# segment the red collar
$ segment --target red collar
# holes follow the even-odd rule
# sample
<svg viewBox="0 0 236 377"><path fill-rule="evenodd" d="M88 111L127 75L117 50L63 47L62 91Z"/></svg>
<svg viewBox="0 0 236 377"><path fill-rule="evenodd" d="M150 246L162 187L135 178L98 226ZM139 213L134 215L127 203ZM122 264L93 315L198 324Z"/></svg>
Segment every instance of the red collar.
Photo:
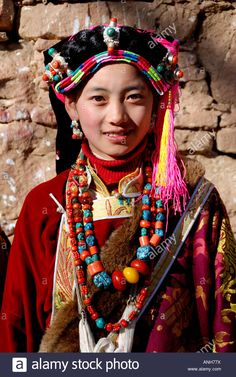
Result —
<svg viewBox="0 0 236 377"><path fill-rule="evenodd" d="M104 183L108 186L116 184L125 176L135 171L138 166L140 166L142 161L143 161L143 157L147 142L147 140L143 141L131 152L127 155L120 159L114 160L106 160L100 159L92 154L86 139L82 143L82 150L84 154L89 160L97 175L101 178Z"/></svg>

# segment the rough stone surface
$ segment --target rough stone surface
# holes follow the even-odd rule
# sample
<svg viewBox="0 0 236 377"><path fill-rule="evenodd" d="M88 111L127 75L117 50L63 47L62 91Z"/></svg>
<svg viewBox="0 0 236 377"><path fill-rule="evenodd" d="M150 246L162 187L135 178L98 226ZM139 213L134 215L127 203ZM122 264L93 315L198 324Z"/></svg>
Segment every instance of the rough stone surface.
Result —
<svg viewBox="0 0 236 377"><path fill-rule="evenodd" d="M212 105L213 99L208 93L208 87L205 81L201 80L202 81L189 81L181 92L180 101L180 108L176 115L176 127L181 128L200 129L198 128L212 129L217 127L219 111L213 109L211 105Z"/></svg>
<svg viewBox="0 0 236 377"><path fill-rule="evenodd" d="M12 234L13 230L13 225L18 216L25 197L31 188L42 182L52 178L55 174L55 160L54 143L56 131L31 122L25 123L18 121L5 125L0 123L0 162L1 168L0 193L0 201L1 215L0 220L8 234Z"/></svg>
<svg viewBox="0 0 236 377"><path fill-rule="evenodd" d="M223 114L222 114L221 118L220 127L232 127L236 128L236 107L234 106L232 106L231 111L227 112Z"/></svg>
<svg viewBox="0 0 236 377"><path fill-rule="evenodd" d="M217 149L220 151L225 152L232 153L236 154L236 128L231 128L233 129L224 129L220 130L217 134Z"/></svg>
<svg viewBox="0 0 236 377"><path fill-rule="evenodd" d="M12 0L0 0L0 86L0 161L3 174L0 186L1 223L8 234L13 234L15 223L25 196L33 186L55 175L54 165L56 125L55 117L50 107L47 84L41 79L44 67L42 51L53 45L59 40L88 26L109 21L110 16L117 16L120 23L126 23L132 26L153 29L161 36L169 35L180 40L179 64L184 73L181 85L180 105L176 112L176 127L175 138L182 153L200 159L206 165L207 177L213 180L226 203L235 232L236 232L235 187L235 174L236 138L235 131L236 127L235 74L236 59L235 38L235 4L231 1L182 0L126 1L93 1L87 2L72 0L55 0L51 1L39 0L14 0L15 14Z"/></svg>
<svg viewBox="0 0 236 377"><path fill-rule="evenodd" d="M195 157L205 166L206 172L206 178L213 182L219 192L222 199L226 206L234 231L236 230L235 226L236 210L236 164L235 159L231 158L227 156L218 156L214 158L208 158L199 155Z"/></svg>
<svg viewBox="0 0 236 377"><path fill-rule="evenodd" d="M0 0L0 31L8 31L12 30L14 17L14 5L12 0Z"/></svg>
<svg viewBox="0 0 236 377"><path fill-rule="evenodd" d="M164 37L167 35L171 35L176 38L182 41L187 39L191 36L195 29L197 24L198 16L200 9L197 1L192 1L186 6L175 1L172 1L169 3L162 1L154 1L150 6L150 10L149 17L155 19L155 25L158 32Z"/></svg>
<svg viewBox="0 0 236 377"><path fill-rule="evenodd" d="M58 40L51 40L51 39L49 40L40 38L38 39L37 39L34 46L35 50L39 51L39 52L43 51L47 49L58 42L60 41Z"/></svg>
<svg viewBox="0 0 236 377"><path fill-rule="evenodd" d="M177 129L175 132L175 137L178 147L178 149L182 152L187 152L189 155L202 154L208 155L212 153L213 144L216 134L214 130L206 132L207 131L199 131L181 130Z"/></svg>
<svg viewBox="0 0 236 377"><path fill-rule="evenodd" d="M20 21L19 34L23 39L32 39L36 40L37 38L52 39L59 39L75 33L81 29L89 26L93 24L98 24L102 22L108 22L110 17L110 13L115 14L119 20L127 22L130 25L136 25L141 22L141 17L143 22L142 26L148 28L153 27L153 20L147 16L149 4L142 2L137 2L134 6L134 2L121 3L119 2L95 2L89 3L89 9L87 3L68 4L67 3L56 5L49 3L47 5L39 4L35 6L31 6L23 7L22 9ZM135 6L135 13L133 10Z"/></svg>
<svg viewBox="0 0 236 377"><path fill-rule="evenodd" d="M229 10L229 9L215 14L211 14L204 20L198 46L198 50L199 58L211 77L211 89L213 96L216 101L221 101L223 97L225 103L233 103L234 101L236 89L235 70L236 58L236 40L235 36L236 16L236 10Z"/></svg>

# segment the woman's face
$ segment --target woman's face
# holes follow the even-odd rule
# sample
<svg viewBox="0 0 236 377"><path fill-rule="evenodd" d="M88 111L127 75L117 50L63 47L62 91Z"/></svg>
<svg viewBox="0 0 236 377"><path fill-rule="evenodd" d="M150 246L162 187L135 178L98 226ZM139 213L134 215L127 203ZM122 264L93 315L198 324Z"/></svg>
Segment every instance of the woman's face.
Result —
<svg viewBox="0 0 236 377"><path fill-rule="evenodd" d="M66 108L72 120L74 119L79 120L82 129L92 152L102 159L111 160L121 157L132 151L143 139L149 130L151 121L153 102L153 96L152 91L140 72L132 65L124 63L108 64L103 67L92 76L81 90L76 98L66 97Z"/></svg>

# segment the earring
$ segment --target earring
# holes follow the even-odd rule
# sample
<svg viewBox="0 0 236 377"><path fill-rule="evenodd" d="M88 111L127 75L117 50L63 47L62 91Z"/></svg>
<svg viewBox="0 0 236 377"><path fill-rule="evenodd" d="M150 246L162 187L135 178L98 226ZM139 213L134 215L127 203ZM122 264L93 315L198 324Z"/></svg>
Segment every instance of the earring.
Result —
<svg viewBox="0 0 236 377"><path fill-rule="evenodd" d="M83 137L83 133L81 129L80 130L80 125L78 121L77 120L73 120L71 123L71 127L73 130L72 139L82 139Z"/></svg>

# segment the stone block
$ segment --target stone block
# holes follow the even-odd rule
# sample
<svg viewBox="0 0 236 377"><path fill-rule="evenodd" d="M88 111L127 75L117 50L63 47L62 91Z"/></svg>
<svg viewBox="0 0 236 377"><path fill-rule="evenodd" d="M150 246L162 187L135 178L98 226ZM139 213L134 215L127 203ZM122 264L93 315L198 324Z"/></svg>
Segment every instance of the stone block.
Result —
<svg viewBox="0 0 236 377"><path fill-rule="evenodd" d="M217 149L222 152L228 153L232 153L236 154L236 128L231 128L227 129L228 128L218 131L217 136ZM235 166L236 168L236 163Z"/></svg>
<svg viewBox="0 0 236 377"><path fill-rule="evenodd" d="M228 10L213 14L212 14L205 18L203 23L198 45L198 53L199 59L211 77L211 89L213 97L217 102L234 103L235 99L236 85L235 75L236 55L236 39L234 38L236 19L236 10Z"/></svg>
<svg viewBox="0 0 236 377"><path fill-rule="evenodd" d="M178 146L178 150L182 152L184 152L190 155L199 154L210 154L212 150L214 140L216 136L216 134L214 130L213 130L209 132L204 131L200 131L180 130L176 129L175 132L175 138Z"/></svg>

